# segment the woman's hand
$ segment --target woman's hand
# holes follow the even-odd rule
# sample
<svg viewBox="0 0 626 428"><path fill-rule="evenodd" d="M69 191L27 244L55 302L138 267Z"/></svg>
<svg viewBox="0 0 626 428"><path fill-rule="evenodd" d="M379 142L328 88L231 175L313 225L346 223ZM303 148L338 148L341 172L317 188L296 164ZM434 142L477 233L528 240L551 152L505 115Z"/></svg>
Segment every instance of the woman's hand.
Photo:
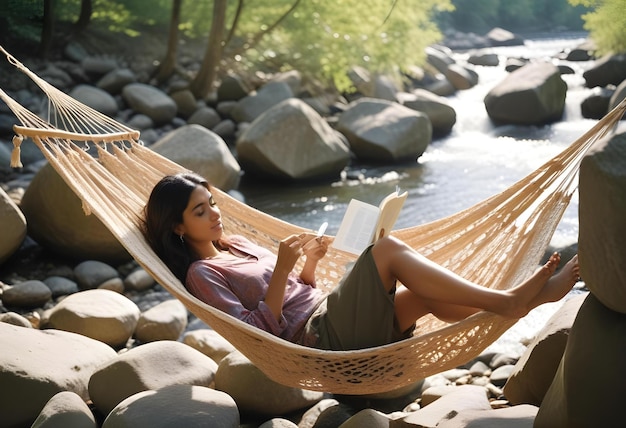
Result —
<svg viewBox="0 0 626 428"><path fill-rule="evenodd" d="M319 260L323 258L327 253L329 242L328 238L324 237L318 237L313 234L304 234L303 241L305 241L303 248L303 252L306 256L306 260L300 275L302 281L315 287L315 271Z"/></svg>
<svg viewBox="0 0 626 428"><path fill-rule="evenodd" d="M293 269L298 260L303 253L303 249L302 248L304 244L303 239L298 235L291 235L279 242L277 266L275 270L287 270L289 273Z"/></svg>
<svg viewBox="0 0 626 428"><path fill-rule="evenodd" d="M326 254L328 249L329 244L328 239L323 236L318 238L316 235L309 234L305 234L308 235L303 239L307 242L303 246L303 254L307 257L307 261L311 259L318 261L323 258Z"/></svg>

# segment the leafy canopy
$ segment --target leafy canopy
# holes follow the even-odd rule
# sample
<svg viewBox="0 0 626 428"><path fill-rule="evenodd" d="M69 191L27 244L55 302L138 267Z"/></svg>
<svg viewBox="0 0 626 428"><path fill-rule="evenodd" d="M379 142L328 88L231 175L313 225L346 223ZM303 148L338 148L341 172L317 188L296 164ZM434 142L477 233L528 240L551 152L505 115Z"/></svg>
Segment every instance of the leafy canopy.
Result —
<svg viewBox="0 0 626 428"><path fill-rule="evenodd" d="M601 54L626 52L626 2L623 0L569 0L572 5L582 5L593 8L594 10L584 15L585 27L589 32L591 37L597 45Z"/></svg>

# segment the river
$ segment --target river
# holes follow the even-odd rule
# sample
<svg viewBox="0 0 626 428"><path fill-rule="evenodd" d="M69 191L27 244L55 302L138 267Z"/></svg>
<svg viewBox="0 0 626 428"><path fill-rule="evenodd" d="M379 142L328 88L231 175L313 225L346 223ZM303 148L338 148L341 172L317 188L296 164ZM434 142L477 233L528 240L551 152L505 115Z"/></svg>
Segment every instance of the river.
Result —
<svg viewBox="0 0 626 428"><path fill-rule="evenodd" d="M479 75L479 84L447 98L457 113L457 121L449 136L432 141L425 153L415 162L391 166L355 165L348 170L345 176L331 183L279 185L251 183L244 179L239 189L248 204L260 210L294 224L315 229L324 221L329 221L328 234L335 234L350 198L356 198L375 205L398 186L409 193L395 227L400 228L422 224L457 212L501 191L529 173L562 150L595 124L595 120L583 119L579 105L593 91L584 86L583 72L592 62L558 62L570 66L576 73L561 76L568 86L565 111L561 121L545 126L494 126L487 115L483 100L488 91L506 77L505 57L552 58L560 51L577 46L585 40L583 34L565 38L527 39L523 46L493 48L501 59L499 67L474 67ZM517 323L488 349L495 351L523 352L525 348L521 341L534 335L564 301L540 306ZM578 237L578 198L575 194L553 237L551 245L558 248L575 243ZM468 54L458 53L456 57L461 64ZM576 288L569 296L581 292Z"/></svg>

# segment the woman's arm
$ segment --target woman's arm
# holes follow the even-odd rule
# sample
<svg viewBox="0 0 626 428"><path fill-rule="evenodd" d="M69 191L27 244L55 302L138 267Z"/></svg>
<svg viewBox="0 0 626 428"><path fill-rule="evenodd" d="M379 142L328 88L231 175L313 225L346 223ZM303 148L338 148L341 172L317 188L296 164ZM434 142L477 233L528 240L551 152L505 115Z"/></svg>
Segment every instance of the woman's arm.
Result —
<svg viewBox="0 0 626 428"><path fill-rule="evenodd" d="M301 236L291 235L280 242L277 259L264 301L277 320L280 320L282 315L282 308L286 286L289 274L291 273L297 261L303 252L302 249L303 241Z"/></svg>
<svg viewBox="0 0 626 428"><path fill-rule="evenodd" d="M194 296L206 303L244 322L276 335L280 336L288 324L284 318L277 319L262 299L266 287L258 288L254 286L254 281L236 286L220 272L204 263L200 264L196 263L191 267L187 276L186 287ZM249 306L255 306L255 309L248 309L242 300L247 300ZM249 293L244 296L240 293ZM259 304L254 304L255 299Z"/></svg>

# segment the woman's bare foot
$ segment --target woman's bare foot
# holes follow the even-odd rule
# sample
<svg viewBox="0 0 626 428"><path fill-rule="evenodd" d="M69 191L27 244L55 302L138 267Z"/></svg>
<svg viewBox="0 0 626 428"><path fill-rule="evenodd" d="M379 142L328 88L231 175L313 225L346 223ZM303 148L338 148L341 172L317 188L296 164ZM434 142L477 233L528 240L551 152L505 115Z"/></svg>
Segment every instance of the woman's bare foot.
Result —
<svg viewBox="0 0 626 428"><path fill-rule="evenodd" d="M549 284L559 264L561 259L559 254L555 252L550 257L546 263L540 268L535 271L532 275L519 285L507 291L510 296L511 304L508 311L504 315L516 318L520 318L526 315L532 309L536 306L535 301L537 298Z"/></svg>
<svg viewBox="0 0 626 428"><path fill-rule="evenodd" d="M567 294L580 278L579 274L580 270L578 262L578 256L576 253L565 265L558 273L552 276L541 290L531 301L529 306L529 310L534 308L544 303L557 301L564 297Z"/></svg>

